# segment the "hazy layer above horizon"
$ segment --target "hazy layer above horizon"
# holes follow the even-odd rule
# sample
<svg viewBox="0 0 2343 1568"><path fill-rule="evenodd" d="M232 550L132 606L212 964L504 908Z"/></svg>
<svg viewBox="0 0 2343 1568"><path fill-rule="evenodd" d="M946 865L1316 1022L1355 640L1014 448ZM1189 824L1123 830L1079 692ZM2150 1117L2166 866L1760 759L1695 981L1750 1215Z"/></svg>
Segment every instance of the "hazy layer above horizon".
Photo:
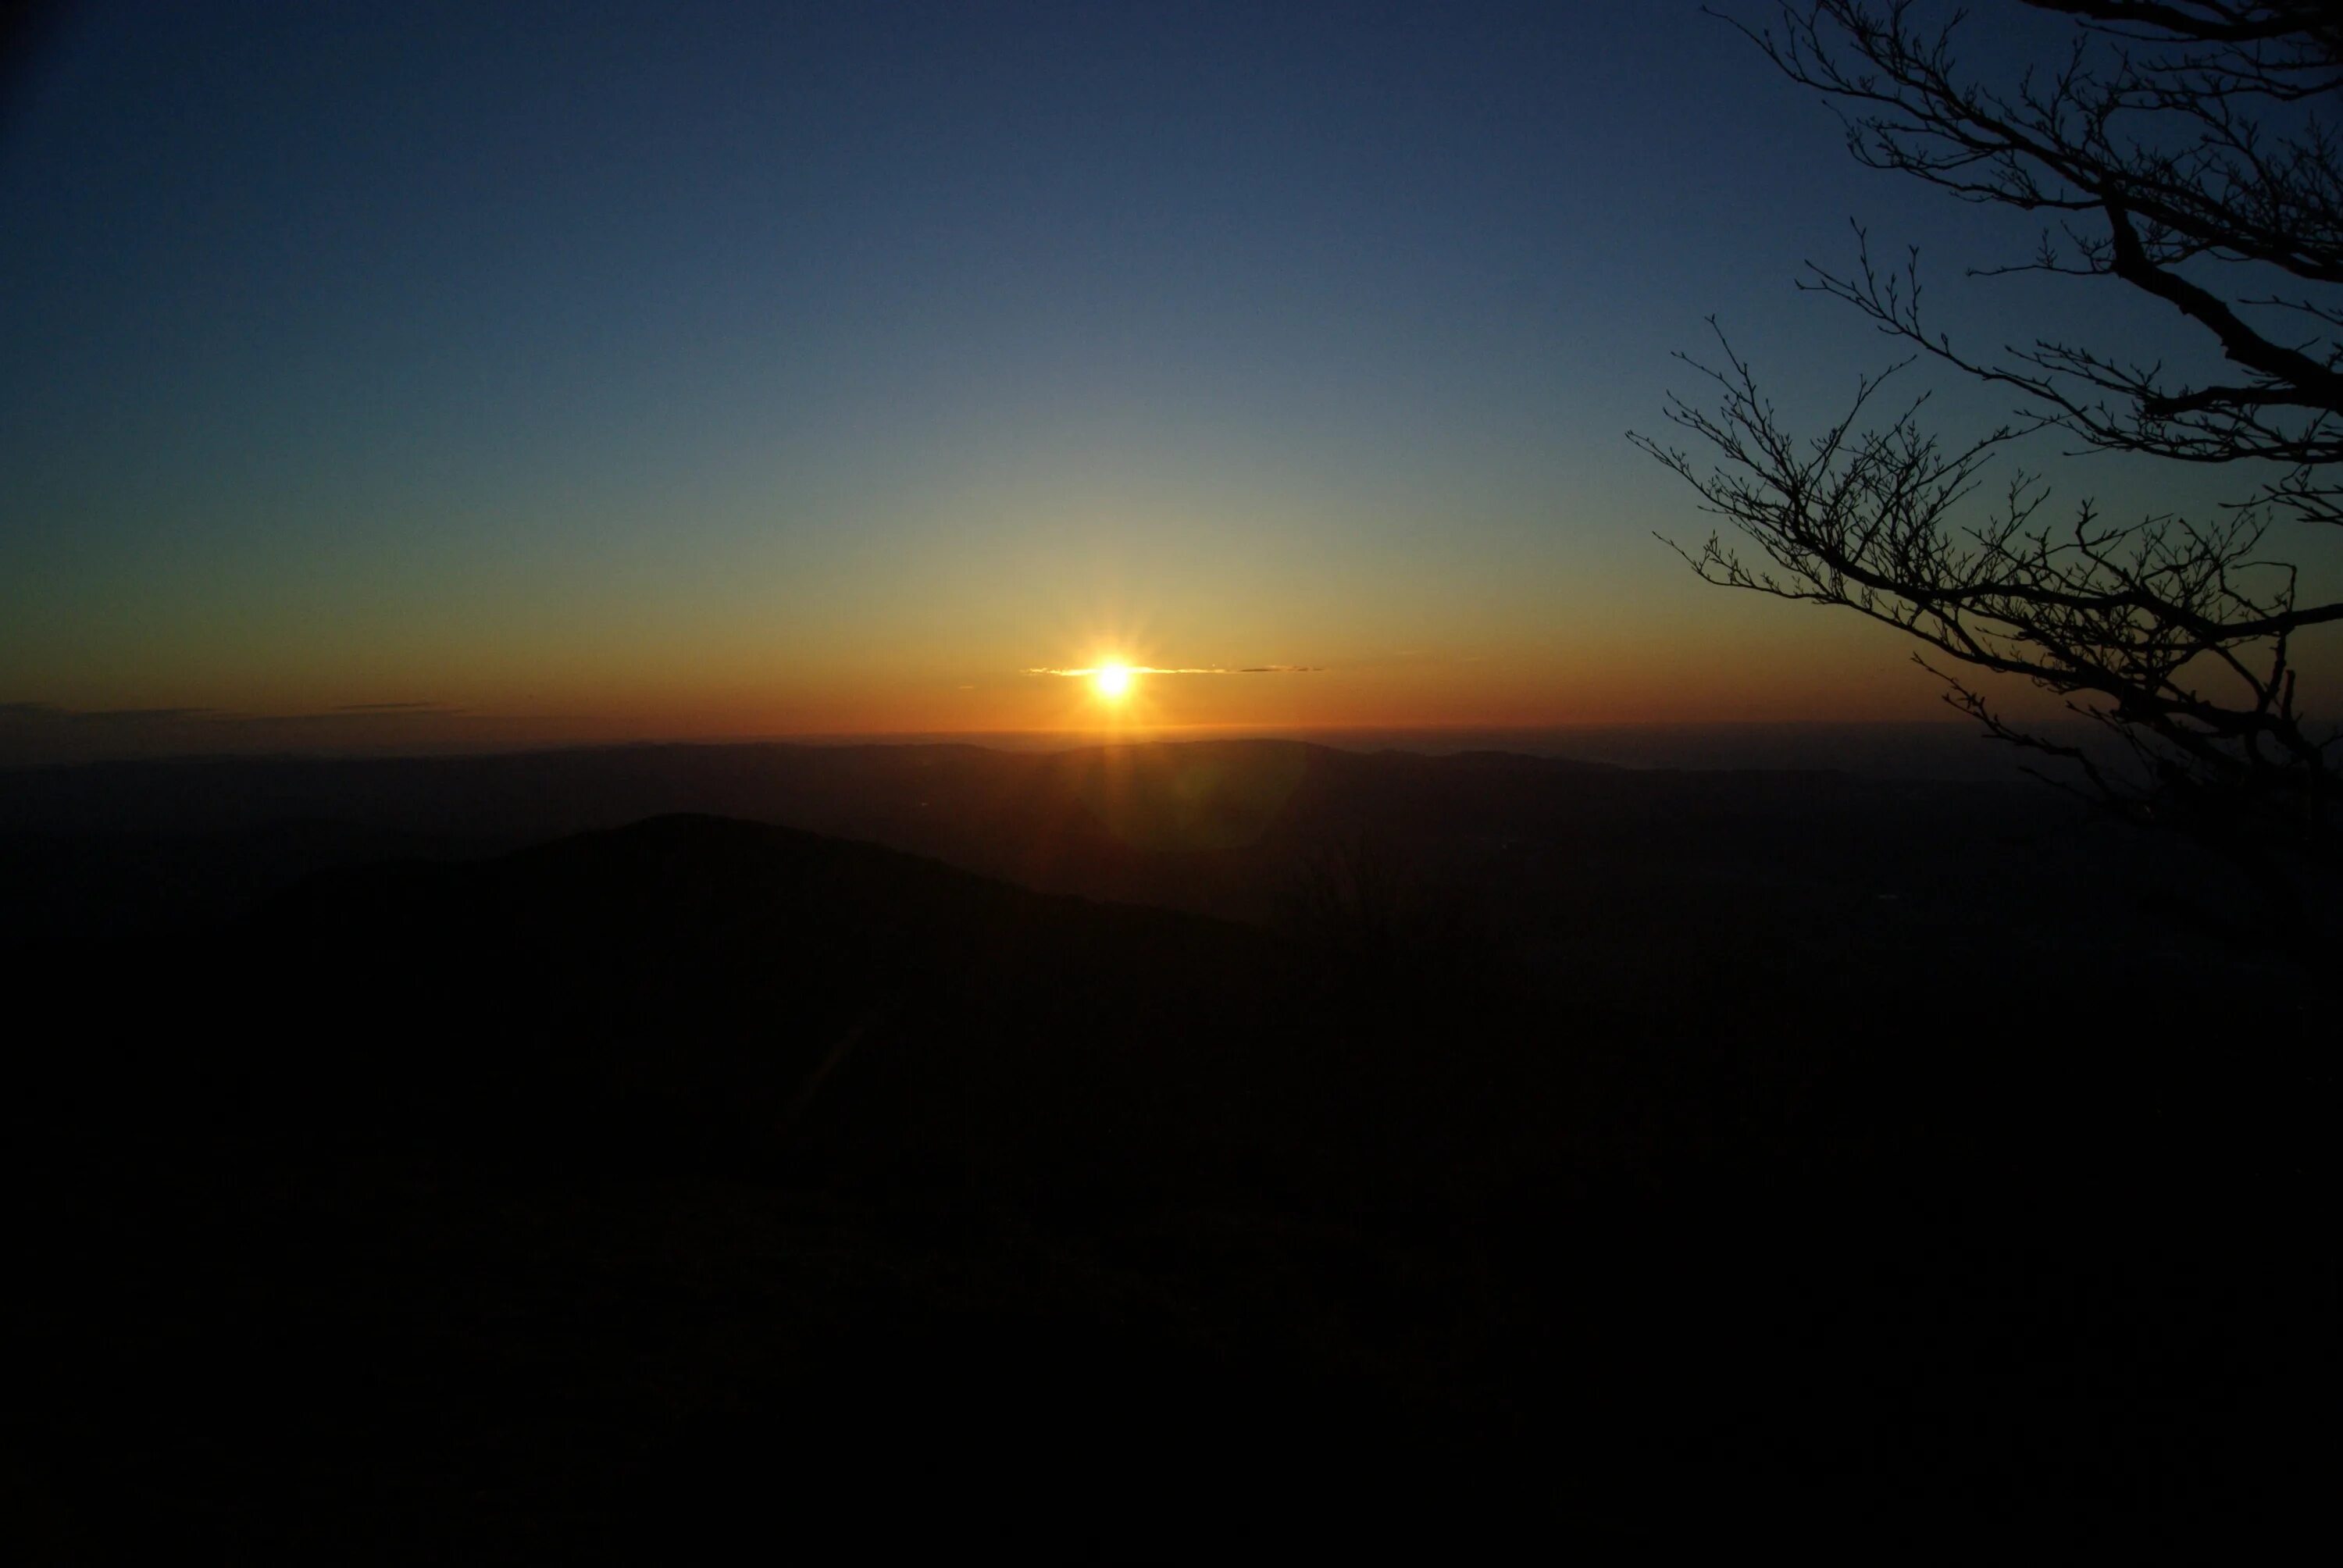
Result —
<svg viewBox="0 0 2343 1568"><path fill-rule="evenodd" d="M641 740L487 722L469 731L413 727L414 714L361 711L287 720L178 711L79 713L23 704L0 706L0 769L210 757L421 757L538 750L616 744L971 745L1011 751L1059 750L1101 743L1288 739L1349 750L1403 749L1434 756L1490 749L1639 768L1829 769L1877 777L1996 779L2013 777L2020 759L1969 725L1954 721L1840 723L1821 722L1477 727L1359 727L1284 729L1198 726L1138 734L1081 734L1059 731L814 735Z"/></svg>

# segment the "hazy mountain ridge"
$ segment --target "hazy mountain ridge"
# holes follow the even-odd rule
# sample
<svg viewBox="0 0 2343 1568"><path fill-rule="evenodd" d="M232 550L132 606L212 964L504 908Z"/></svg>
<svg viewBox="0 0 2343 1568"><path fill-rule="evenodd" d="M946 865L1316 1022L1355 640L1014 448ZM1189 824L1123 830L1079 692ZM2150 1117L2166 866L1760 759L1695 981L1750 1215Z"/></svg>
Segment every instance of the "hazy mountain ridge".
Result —
<svg viewBox="0 0 2343 1568"><path fill-rule="evenodd" d="M1277 916L1309 863L1367 848L1416 881L1470 891L1494 927L1528 930L1537 945L1625 930L1648 940L1683 910L1638 913L1658 889L1671 907L1725 889L1717 905L1793 906L1775 922L1825 928L1919 918L1946 927L2037 918L2093 930L2120 930L2127 901L2160 880L2202 891L2214 878L2166 862L2039 787L1885 781L1830 774L1637 771L1505 754L1359 753L1289 742L1222 742L1014 753L968 747L664 747L427 759L123 764L0 774L0 864L20 890L8 910L25 935L93 920L221 917L310 869L379 858L387 849L462 859L679 810L734 817L889 845L1041 890L1174 907L1258 922ZM1986 890L2052 872L2072 910L1998 908ZM1608 906L1616 918L1555 926L1553 910Z"/></svg>

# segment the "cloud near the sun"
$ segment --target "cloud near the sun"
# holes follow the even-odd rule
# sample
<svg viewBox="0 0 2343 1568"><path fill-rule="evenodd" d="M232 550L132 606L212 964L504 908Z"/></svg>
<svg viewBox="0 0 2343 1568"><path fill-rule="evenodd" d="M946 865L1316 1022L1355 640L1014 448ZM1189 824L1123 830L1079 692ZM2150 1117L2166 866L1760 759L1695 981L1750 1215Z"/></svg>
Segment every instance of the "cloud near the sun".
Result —
<svg viewBox="0 0 2343 1568"><path fill-rule="evenodd" d="M1319 673L1324 667L1282 665L1246 667L1186 667L1175 668L1131 665L1120 667L1134 675L1222 675ZM1041 668L1025 669L1024 673L1030 675L1081 678L1098 675L1101 667Z"/></svg>

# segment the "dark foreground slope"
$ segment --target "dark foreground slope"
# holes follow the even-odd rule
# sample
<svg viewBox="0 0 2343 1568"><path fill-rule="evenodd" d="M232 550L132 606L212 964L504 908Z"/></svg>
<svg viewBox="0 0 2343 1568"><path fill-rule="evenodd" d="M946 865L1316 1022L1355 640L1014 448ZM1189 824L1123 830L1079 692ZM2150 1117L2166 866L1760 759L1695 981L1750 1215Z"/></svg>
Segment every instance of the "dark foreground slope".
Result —
<svg viewBox="0 0 2343 1568"><path fill-rule="evenodd" d="M1289 934L1029 891L873 847L709 818L669 818L470 864L401 864L313 879L211 939L158 950L106 946L16 983L67 1008L15 1062L25 1259L9 1481L29 1532L100 1560L378 1560L652 1551L743 1525L797 1546L1025 1543L1145 1555L1224 1546L1266 1506L1283 1549L1533 1525L1547 1543L1846 1533L1883 1548L1956 1528L2058 1528L2096 1543L2250 1533L2301 1500L2322 1452L2288 1434L2288 1408L2327 1386L2318 1078L2300 1056L2249 1050L2294 1014L2240 1028L2229 996L2098 946L2079 986L2059 955L1932 971L1927 946L1871 965L1736 966L1701 931L1624 966L1615 945L1487 958L1420 934L1394 939L1355 900Z"/></svg>

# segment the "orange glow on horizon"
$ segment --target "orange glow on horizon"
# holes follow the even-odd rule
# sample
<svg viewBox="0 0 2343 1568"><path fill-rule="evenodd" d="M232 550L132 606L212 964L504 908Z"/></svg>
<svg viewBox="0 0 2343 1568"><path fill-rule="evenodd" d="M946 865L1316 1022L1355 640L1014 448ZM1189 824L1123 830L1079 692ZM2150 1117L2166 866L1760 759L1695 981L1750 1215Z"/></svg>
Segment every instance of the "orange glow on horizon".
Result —
<svg viewBox="0 0 2343 1568"><path fill-rule="evenodd" d="M397 660L394 672L323 658L296 670L256 670L186 659L173 683L88 680L61 689L49 701L0 713L0 753L22 760L106 754L343 751L823 738L1014 737L1067 744L1244 734L1300 736L1681 724L1946 720L1940 685L1914 665L1892 632L1821 618L1742 623L1719 615L1664 637L1574 625L1523 632L1492 624L1473 636L1377 639L1338 625L1295 624L1163 631L1161 615L1118 607L1040 630L940 628L869 649L855 642L827 648L769 633L674 644L629 663L600 645L572 658L507 668L491 658ZM2020 688L2006 702L2022 716L2048 702Z"/></svg>

